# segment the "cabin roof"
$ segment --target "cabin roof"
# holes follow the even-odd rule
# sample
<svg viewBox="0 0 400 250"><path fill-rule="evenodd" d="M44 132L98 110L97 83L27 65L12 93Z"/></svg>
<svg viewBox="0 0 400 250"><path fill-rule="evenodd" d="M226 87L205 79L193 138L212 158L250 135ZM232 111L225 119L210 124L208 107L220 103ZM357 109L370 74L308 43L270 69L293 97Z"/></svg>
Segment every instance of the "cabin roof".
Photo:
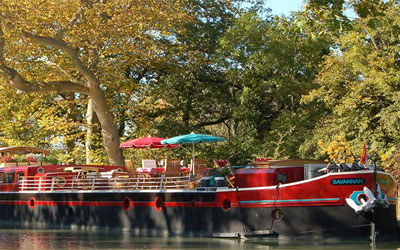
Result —
<svg viewBox="0 0 400 250"><path fill-rule="evenodd" d="M298 159L286 159L282 160L270 160L255 162L250 164L251 166L260 167L265 167L284 166L297 166L307 164L326 164L327 162L320 160L299 159Z"/></svg>
<svg viewBox="0 0 400 250"><path fill-rule="evenodd" d="M0 147L0 153L20 154L39 153L47 155L51 153L50 152L46 150L36 147L20 146L18 147Z"/></svg>

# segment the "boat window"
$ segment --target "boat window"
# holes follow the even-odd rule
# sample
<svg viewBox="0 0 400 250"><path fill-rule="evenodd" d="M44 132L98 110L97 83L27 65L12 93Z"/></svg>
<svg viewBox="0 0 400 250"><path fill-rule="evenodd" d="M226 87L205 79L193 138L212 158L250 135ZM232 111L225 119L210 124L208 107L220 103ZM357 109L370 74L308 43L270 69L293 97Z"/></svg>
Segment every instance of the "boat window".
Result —
<svg viewBox="0 0 400 250"><path fill-rule="evenodd" d="M85 175L96 175L97 173L97 171L90 170L86 170L81 172Z"/></svg>
<svg viewBox="0 0 400 250"><path fill-rule="evenodd" d="M29 151L27 150L15 150L14 149L13 154L26 155L32 152Z"/></svg>
<svg viewBox="0 0 400 250"><path fill-rule="evenodd" d="M4 183L4 173L0 173L0 183Z"/></svg>
<svg viewBox="0 0 400 250"><path fill-rule="evenodd" d="M66 167L62 170L64 170L64 172L73 172L74 168L75 167Z"/></svg>
<svg viewBox="0 0 400 250"><path fill-rule="evenodd" d="M6 173L5 178L5 183L13 183L14 181L14 173Z"/></svg>
<svg viewBox="0 0 400 250"><path fill-rule="evenodd" d="M23 172L18 172L17 175L17 181L21 181L25 175L25 173Z"/></svg>
<svg viewBox="0 0 400 250"><path fill-rule="evenodd" d="M278 174L277 178L279 183L286 183L288 178L287 179L287 174L283 172L282 172Z"/></svg>

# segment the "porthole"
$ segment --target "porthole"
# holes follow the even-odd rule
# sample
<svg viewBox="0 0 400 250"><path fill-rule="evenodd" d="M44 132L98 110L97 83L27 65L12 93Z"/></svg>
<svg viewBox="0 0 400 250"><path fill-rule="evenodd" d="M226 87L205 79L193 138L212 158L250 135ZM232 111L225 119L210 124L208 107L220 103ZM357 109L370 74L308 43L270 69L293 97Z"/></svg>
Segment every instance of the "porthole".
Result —
<svg viewBox="0 0 400 250"><path fill-rule="evenodd" d="M125 197L123 200L123 206L125 210L129 210L131 206L131 201L129 197Z"/></svg>
<svg viewBox="0 0 400 250"><path fill-rule="evenodd" d="M44 173L44 169L41 167L40 166L37 170L38 173Z"/></svg>
<svg viewBox="0 0 400 250"><path fill-rule="evenodd" d="M227 199L224 200L222 205L223 205L224 210L229 210L231 207L231 201Z"/></svg>
<svg viewBox="0 0 400 250"><path fill-rule="evenodd" d="M36 202L34 198L32 196L28 201L28 205L31 209L35 209L34 208L36 204L35 205Z"/></svg>
<svg viewBox="0 0 400 250"><path fill-rule="evenodd" d="M155 206L157 211L161 211L164 205L164 203L161 197L157 196L155 200Z"/></svg>

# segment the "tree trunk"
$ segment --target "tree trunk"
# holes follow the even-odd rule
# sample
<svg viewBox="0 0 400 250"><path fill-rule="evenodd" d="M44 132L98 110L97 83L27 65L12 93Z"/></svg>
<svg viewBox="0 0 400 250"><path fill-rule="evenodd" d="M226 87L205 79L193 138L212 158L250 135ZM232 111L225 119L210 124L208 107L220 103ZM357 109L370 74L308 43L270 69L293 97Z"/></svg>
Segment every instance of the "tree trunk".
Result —
<svg viewBox="0 0 400 250"><path fill-rule="evenodd" d="M93 108L92 101L93 100L89 99L87 107L86 117L87 125L87 130L85 142L86 160L86 164L90 164L92 159L91 148L92 141L93 121Z"/></svg>
<svg viewBox="0 0 400 250"><path fill-rule="evenodd" d="M124 166L124 159L122 151L119 147L120 142L118 130L115 122L114 117L109 106L106 101L104 94L98 85L93 85L89 87L91 101L92 99L93 109L96 113L99 120L101 126L103 139L105 148L111 165Z"/></svg>

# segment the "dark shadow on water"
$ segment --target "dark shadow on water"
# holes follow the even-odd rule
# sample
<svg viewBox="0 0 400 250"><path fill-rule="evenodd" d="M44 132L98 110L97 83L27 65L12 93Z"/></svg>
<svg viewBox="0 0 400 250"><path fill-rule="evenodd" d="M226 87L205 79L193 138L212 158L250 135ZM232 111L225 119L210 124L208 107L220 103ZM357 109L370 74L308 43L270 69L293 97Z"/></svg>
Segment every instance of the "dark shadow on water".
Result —
<svg viewBox="0 0 400 250"><path fill-rule="evenodd" d="M84 250L95 249L148 249L152 250L165 249L222 249L226 250L231 249L305 249L309 250L345 249L357 250L372 249L400 249L400 242L377 242L376 246L371 246L370 242L353 240L346 241L334 240L317 241L307 240L288 240L266 239L255 238L251 239L226 239L204 238L174 237L143 237L133 236L129 233L119 232L114 232L54 229L56 230L30 229L17 229L6 225L0 224L0 249L8 249L12 250L23 249L29 250L64 249Z"/></svg>

